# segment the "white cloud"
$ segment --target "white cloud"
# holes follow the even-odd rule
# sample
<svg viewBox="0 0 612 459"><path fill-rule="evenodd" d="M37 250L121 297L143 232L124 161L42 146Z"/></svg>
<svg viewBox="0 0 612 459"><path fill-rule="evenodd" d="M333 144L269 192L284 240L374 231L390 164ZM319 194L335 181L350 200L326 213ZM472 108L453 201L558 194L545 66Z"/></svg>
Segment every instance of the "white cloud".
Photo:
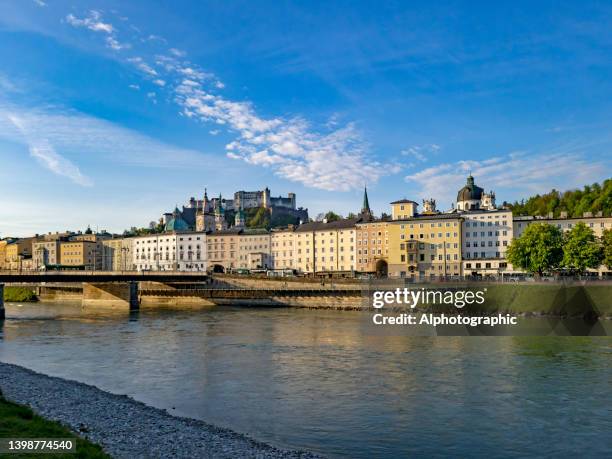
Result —
<svg viewBox="0 0 612 459"><path fill-rule="evenodd" d="M103 22L101 19L101 13L95 10L91 10L88 16L83 18L78 18L72 14L68 14L66 17L66 21L71 25L75 27L84 27L90 30L97 32L103 32L108 34L112 34L114 30L112 24Z"/></svg>
<svg viewBox="0 0 612 459"><path fill-rule="evenodd" d="M106 42L108 47L114 50L118 51L123 49L127 49L131 48L131 45L126 43L120 43L118 40L111 36L107 37L106 38Z"/></svg>
<svg viewBox="0 0 612 459"><path fill-rule="evenodd" d="M42 0L34 0L34 1L38 6L45 7L46 5L46 3Z"/></svg>
<svg viewBox="0 0 612 459"><path fill-rule="evenodd" d="M418 145L412 146L400 152L402 155L411 157L418 161L422 162L426 162L430 157L440 150L440 146L436 144L427 144L423 145Z"/></svg>
<svg viewBox="0 0 612 459"><path fill-rule="evenodd" d="M177 57L183 57L187 54L185 52L176 48L170 48L169 51L172 54Z"/></svg>
<svg viewBox="0 0 612 459"><path fill-rule="evenodd" d="M0 138L37 147L36 153L42 155L49 151L47 146L75 158L87 156L119 164L143 167L178 168L188 168L210 164L214 159L197 151L179 148L155 140L149 137L100 119L72 111L65 111L55 108L53 112L42 109L31 109L0 104ZM30 136L27 138L22 129Z"/></svg>
<svg viewBox="0 0 612 459"><path fill-rule="evenodd" d="M348 190L362 187L366 183L376 183L382 176L397 172L399 167L378 162L369 157L369 146L353 123L342 125L335 123L319 128L300 117L260 117L251 102L230 100L218 94L225 86L213 73L205 72L198 66L183 59L186 53L176 48L169 48L167 55L155 55L155 68L148 64L143 57L133 57L126 59L156 85L171 88L174 101L180 106L182 115L192 119L223 126L236 135L235 140L226 146L227 157L269 168L280 177L312 187L329 190ZM70 24L89 27L101 18L99 14L84 19L70 18ZM147 93L154 104L157 100L155 93Z"/></svg>
<svg viewBox="0 0 612 459"><path fill-rule="evenodd" d="M430 167L405 177L406 182L414 184L419 198L435 197L450 204L456 199L455 192L463 186L469 172L474 176L478 185L486 189L494 188L497 192L498 201L517 199L516 191L520 190L524 196L548 191L553 188L568 189L598 180L605 167L600 163L585 159L580 153L548 153L532 154L514 152L509 154L478 161L472 160L459 161L455 163L446 163Z"/></svg>
<svg viewBox="0 0 612 459"><path fill-rule="evenodd" d="M130 83L129 88L136 90L140 90L140 85L136 84L131 84Z"/></svg>
<svg viewBox="0 0 612 459"><path fill-rule="evenodd" d="M212 129L214 130L210 130L209 133L210 134L213 136L215 136L219 134L220 132L220 130L216 129Z"/></svg>
<svg viewBox="0 0 612 459"><path fill-rule="evenodd" d="M158 74L156 70L155 70L140 57L134 57L132 58L128 58L127 61L133 64L139 69L146 74L150 76L157 76Z"/></svg>
<svg viewBox="0 0 612 459"><path fill-rule="evenodd" d="M39 163L57 175L64 176L76 183L82 186L92 186L93 182L88 177L84 176L76 165L64 157L58 154L46 138L40 136L39 130L29 125L27 121L15 114L10 114L6 117L17 129L27 144L31 155L38 160Z"/></svg>

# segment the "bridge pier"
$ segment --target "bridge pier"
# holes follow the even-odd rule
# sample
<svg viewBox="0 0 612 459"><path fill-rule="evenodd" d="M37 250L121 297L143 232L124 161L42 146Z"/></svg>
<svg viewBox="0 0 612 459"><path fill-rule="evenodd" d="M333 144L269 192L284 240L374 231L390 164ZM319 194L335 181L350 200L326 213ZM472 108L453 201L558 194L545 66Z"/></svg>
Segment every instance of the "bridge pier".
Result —
<svg viewBox="0 0 612 459"><path fill-rule="evenodd" d="M0 282L0 321L1 321L5 320L5 316L4 297L4 284Z"/></svg>
<svg viewBox="0 0 612 459"><path fill-rule="evenodd" d="M129 284L129 308L130 312L138 311L140 307L139 294L139 284L135 281L131 281Z"/></svg>

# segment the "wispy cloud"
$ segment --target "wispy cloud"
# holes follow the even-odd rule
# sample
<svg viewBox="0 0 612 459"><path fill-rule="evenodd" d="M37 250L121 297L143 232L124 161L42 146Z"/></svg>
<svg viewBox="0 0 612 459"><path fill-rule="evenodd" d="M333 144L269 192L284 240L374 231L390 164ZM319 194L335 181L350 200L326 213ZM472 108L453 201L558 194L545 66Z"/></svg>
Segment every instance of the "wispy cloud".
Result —
<svg viewBox="0 0 612 459"><path fill-rule="evenodd" d="M170 93L171 99L178 105L183 116L220 127L208 130L214 136L221 127L236 135L235 139L226 145L227 157L272 170L277 176L312 187L328 190L347 190L359 188L365 183L376 183L382 176L399 171L398 167L376 161L370 155L370 147L355 123L316 126L301 116L287 117L262 117L257 111L253 102L232 100L219 94L226 86L218 77L186 59L187 52L170 47L162 52L153 53L143 50L137 55L125 58L126 62L138 69L147 81ZM115 30L110 23L103 23L99 12L92 11L89 16L81 19L71 16L68 22L73 25L106 32L116 39ZM146 95L153 103L157 103L157 92L149 91ZM101 24L108 26L105 31ZM154 59L146 56L154 54Z"/></svg>
<svg viewBox="0 0 612 459"><path fill-rule="evenodd" d="M101 13L95 10L91 10L88 16L81 18L76 17L72 14L68 14L66 17L66 21L71 25L75 27L83 27L96 32L103 32L108 34L112 34L114 30L112 24L103 22L101 19Z"/></svg>
<svg viewBox="0 0 612 459"><path fill-rule="evenodd" d="M40 131L30 126L28 122L16 114L8 114L7 117L21 135L28 146L31 156L37 159L39 163L57 175L64 176L76 183L82 186L92 186L93 183L91 179L83 175L77 166L64 157L57 153L53 147L46 138L40 136Z"/></svg>
<svg viewBox="0 0 612 459"><path fill-rule="evenodd" d="M491 187L505 190L508 199L517 199L516 190L521 190L525 196L535 193L548 191L553 188L566 189L579 186L601 179L601 173L607 169L606 165L596 161L588 160L580 153L545 153L535 154L524 152L515 152L485 160L466 160L453 163L446 163L430 167L405 177L406 181L414 186L419 197L435 197L442 201L451 202L455 199L454 190L458 190L464 184L466 176L470 173L476 178L478 184L484 188Z"/></svg>
<svg viewBox="0 0 612 459"><path fill-rule="evenodd" d="M429 159L440 150L440 146L436 144L427 144L423 145L415 145L407 148L401 152L402 156L410 157L420 162L425 162Z"/></svg>
<svg viewBox="0 0 612 459"><path fill-rule="evenodd" d="M41 161L44 154L49 159L46 165L51 171L70 178L77 183L85 184L87 180L79 178L78 167L65 158L68 155L77 158L85 157L129 166L171 168L189 168L207 165L214 161L212 157L197 151L180 148L157 141L149 137L107 121L69 110L63 110L56 107L48 109L30 109L0 103L0 138L28 145L32 155ZM64 153L64 161L61 160L58 151ZM65 173L58 172L63 165Z"/></svg>
<svg viewBox="0 0 612 459"><path fill-rule="evenodd" d="M45 7L46 5L46 3L42 0L34 0L34 4L35 2L38 6L42 7Z"/></svg>
<svg viewBox="0 0 612 459"><path fill-rule="evenodd" d="M109 22L105 22L102 18L102 12L95 10L91 10L87 16L80 18L72 14L68 14L65 18L66 22L76 28L85 28L92 31L106 33L105 42L107 47L115 51L119 51L131 48L131 44L118 41L117 32L114 26Z"/></svg>

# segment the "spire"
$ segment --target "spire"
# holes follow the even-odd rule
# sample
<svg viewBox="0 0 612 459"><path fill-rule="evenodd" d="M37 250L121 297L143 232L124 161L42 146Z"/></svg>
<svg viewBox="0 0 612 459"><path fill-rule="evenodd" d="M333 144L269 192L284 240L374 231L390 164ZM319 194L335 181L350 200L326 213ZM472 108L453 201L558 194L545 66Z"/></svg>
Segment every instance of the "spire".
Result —
<svg viewBox="0 0 612 459"><path fill-rule="evenodd" d="M362 206L361 213L371 213L367 192L367 187L364 186L364 193L363 202Z"/></svg>

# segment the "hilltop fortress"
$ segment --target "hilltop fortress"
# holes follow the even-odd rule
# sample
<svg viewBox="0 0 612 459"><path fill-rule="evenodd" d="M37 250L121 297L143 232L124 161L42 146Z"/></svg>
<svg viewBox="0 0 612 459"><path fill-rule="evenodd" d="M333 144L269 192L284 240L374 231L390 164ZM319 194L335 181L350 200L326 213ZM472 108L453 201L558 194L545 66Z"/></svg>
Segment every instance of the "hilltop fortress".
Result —
<svg viewBox="0 0 612 459"><path fill-rule="evenodd" d="M163 214L163 223L166 230L189 230L213 232L220 231L233 227L241 228L246 226L246 218L245 211L263 208L275 217L284 217L289 220L293 219L296 225L308 221L308 209L296 206L296 193L288 193L287 197L280 196L276 197L271 196L270 188L266 187L263 191L236 191L232 199L223 198L221 194L217 197L209 198L205 188L203 199L190 198L187 205L182 206L182 210L175 208L174 212Z"/></svg>

